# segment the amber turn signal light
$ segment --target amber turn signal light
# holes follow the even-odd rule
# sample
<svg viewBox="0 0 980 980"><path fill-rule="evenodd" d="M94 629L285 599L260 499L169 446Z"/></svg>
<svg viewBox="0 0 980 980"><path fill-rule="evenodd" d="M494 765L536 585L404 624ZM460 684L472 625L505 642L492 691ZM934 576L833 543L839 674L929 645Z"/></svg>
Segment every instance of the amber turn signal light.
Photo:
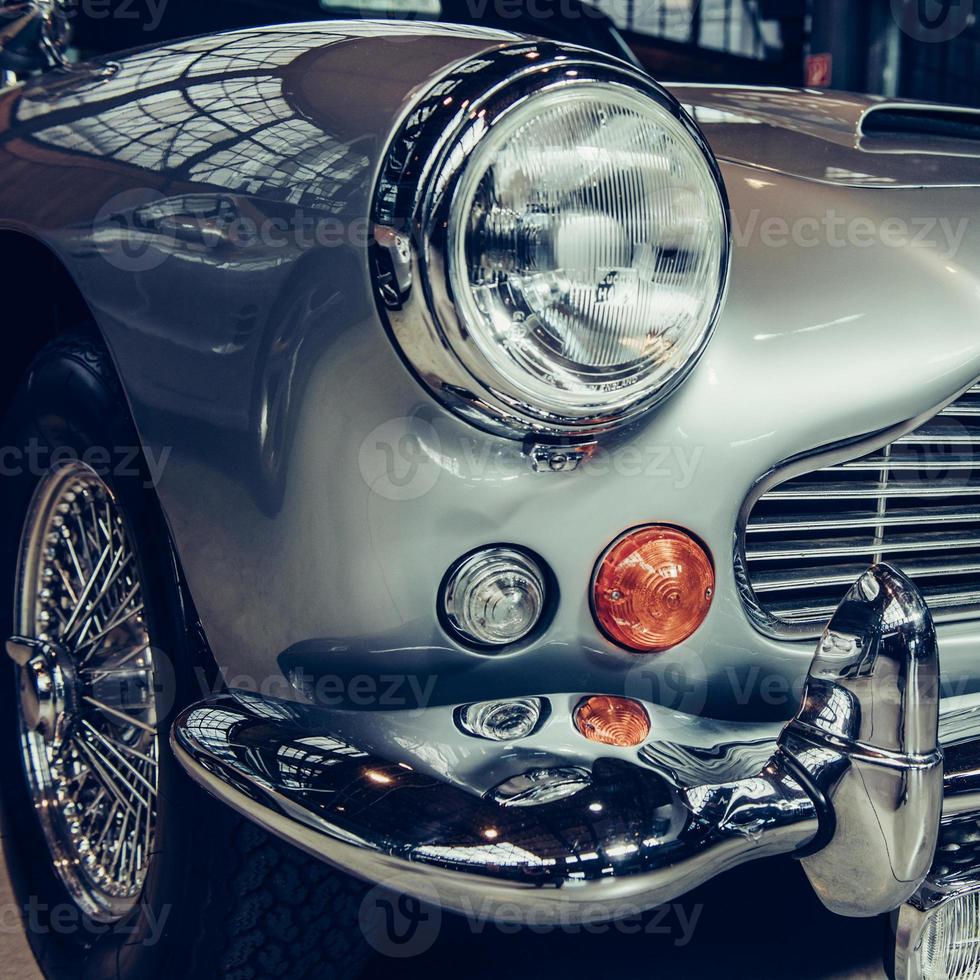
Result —
<svg viewBox="0 0 980 980"><path fill-rule="evenodd" d="M574 720L577 730L589 740L603 744L624 747L638 746L645 741L650 731L650 722L646 711L641 704L630 699L610 696L592 696L580 703L575 712Z"/></svg>
<svg viewBox="0 0 980 980"><path fill-rule="evenodd" d="M714 573L712 563L704 548L688 534L669 526L648 526L628 533L615 543L601 560L594 580L593 609L598 625L612 641L633 651L647 653L664 651L684 641L696 631L707 615L714 592Z"/></svg>

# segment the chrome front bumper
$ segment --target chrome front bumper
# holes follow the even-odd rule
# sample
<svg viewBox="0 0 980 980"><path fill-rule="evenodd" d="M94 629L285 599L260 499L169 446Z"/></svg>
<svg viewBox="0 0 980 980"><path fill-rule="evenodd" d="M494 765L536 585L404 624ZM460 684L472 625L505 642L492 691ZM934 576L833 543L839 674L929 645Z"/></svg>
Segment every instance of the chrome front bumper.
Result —
<svg viewBox="0 0 980 980"><path fill-rule="evenodd" d="M845 915L874 915L901 906L923 883L932 861L943 808L943 762L938 740L939 676L935 631L928 610L912 583L885 565L864 574L842 603L817 648L800 708L753 776L681 786L638 760L599 759L588 774L569 766L573 795L543 802L518 792L478 794L418 770L399 758L398 744L356 745L338 735L329 711L238 692L191 707L177 719L171 736L175 754L196 782L256 823L342 870L463 914L526 923L577 923L622 917L672 900L728 868L767 855L795 853L825 905ZM957 749L958 766L947 767L946 784L960 811L971 805L980 783L970 754ZM523 776L530 787L539 774Z"/></svg>

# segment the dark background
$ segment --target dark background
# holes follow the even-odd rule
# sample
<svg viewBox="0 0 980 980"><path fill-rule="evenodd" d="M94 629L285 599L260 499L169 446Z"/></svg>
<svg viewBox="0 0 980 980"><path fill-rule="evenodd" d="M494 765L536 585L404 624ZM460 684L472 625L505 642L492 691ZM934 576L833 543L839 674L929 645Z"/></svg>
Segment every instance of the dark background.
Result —
<svg viewBox="0 0 980 980"><path fill-rule="evenodd" d="M637 59L661 81L752 82L783 85L810 85L980 106L980 0L595 0L590 7L579 0L74 0L77 46L85 53L106 53L183 36L266 23L352 17L392 17L469 23L539 34L619 53L624 40Z"/></svg>

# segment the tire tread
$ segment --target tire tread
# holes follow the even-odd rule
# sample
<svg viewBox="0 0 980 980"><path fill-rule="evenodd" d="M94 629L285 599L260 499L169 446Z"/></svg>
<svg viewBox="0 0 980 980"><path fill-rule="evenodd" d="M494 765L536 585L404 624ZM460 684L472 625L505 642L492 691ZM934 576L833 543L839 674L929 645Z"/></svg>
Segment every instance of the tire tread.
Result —
<svg viewBox="0 0 980 980"><path fill-rule="evenodd" d="M228 826L229 847L219 856L225 865L222 875L211 874L203 919L208 925L202 930L192 958L191 977L214 977L223 980L271 980L278 977L293 980L339 980L355 976L366 958L363 940L353 931L365 886L353 879L340 874L234 813L221 815Z"/></svg>

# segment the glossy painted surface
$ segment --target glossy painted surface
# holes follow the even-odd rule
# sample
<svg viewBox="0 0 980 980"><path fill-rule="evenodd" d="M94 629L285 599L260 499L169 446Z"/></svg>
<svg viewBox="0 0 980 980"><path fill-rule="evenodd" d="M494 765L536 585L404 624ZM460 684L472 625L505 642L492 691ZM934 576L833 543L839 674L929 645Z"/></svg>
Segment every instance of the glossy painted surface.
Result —
<svg viewBox="0 0 980 980"><path fill-rule="evenodd" d="M970 187L911 190L838 186L775 172L785 161L753 132L727 135L703 120L720 153L736 227L730 294L712 342L691 377L666 403L572 472L532 466L519 443L482 434L441 409L403 366L378 319L366 255L371 199L390 136L423 92L459 62L498 50L526 60L534 45L488 31L360 22L275 29L190 41L123 57L113 78L85 69L0 93L0 223L46 241L78 281L116 358L208 640L231 685L299 699L316 696L318 682L381 738L388 709L579 691L637 696L688 746L707 746L743 730L748 739L793 714L811 648L764 638L751 627L737 594L732 571L733 531L742 501L760 476L789 456L914 420L939 407L980 376L980 226L968 221L959 241L898 249L883 242L839 247L826 232L799 241L766 223L947 220L954 231L980 207L980 191ZM640 659L606 641L593 622L587 598L595 561L623 531L651 521L686 527L709 547L716 567L717 591L705 624L681 647ZM546 633L502 656L477 655L448 638L435 616L435 598L446 570L463 554L491 543L520 545L541 556L555 574L561 598ZM958 694L978 688L975 623L941 628L944 681ZM330 232L324 243L294 231L295 215ZM858 153L865 173L879 157L835 144L847 168ZM485 747L484 765L506 768L506 749ZM232 235L247 219L273 235ZM393 676L405 701L384 702ZM575 750L587 761L595 751L581 739Z"/></svg>
<svg viewBox="0 0 980 980"><path fill-rule="evenodd" d="M835 185L858 187L904 187L980 186L980 143L976 129L980 113L970 109L950 108L819 89L807 90L728 86L681 85L670 88L705 130L716 154L723 159ZM915 132L915 118L930 113L944 115L952 123L965 123L960 138L930 138ZM868 121L880 119L890 110L899 110L898 132L876 130Z"/></svg>

